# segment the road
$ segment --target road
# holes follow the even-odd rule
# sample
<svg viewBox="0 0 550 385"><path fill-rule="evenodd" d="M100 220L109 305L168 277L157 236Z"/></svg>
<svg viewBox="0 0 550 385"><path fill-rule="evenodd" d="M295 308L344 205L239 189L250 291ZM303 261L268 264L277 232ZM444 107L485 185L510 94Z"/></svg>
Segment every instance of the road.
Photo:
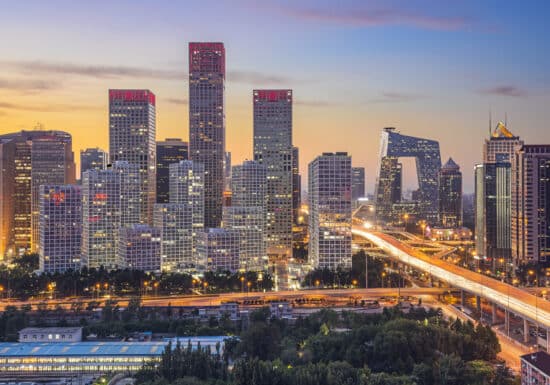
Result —
<svg viewBox="0 0 550 385"><path fill-rule="evenodd" d="M417 269L428 273L448 283L454 287L462 289L473 294L478 295L533 322L550 329L550 303L516 287L439 259L431 257L394 238L387 234L375 231L369 231L359 225L353 225L353 234L367 239L398 260Z"/></svg>
<svg viewBox="0 0 550 385"><path fill-rule="evenodd" d="M371 298L375 299L386 296L397 296L399 291L402 296L436 295L446 293L450 289L440 288L372 288L366 289L362 288L350 289L319 289L294 291L262 292L240 292L206 295L186 295L155 297L141 297L142 306L160 307L171 306L199 307L212 306L218 306L223 302L254 300L275 301L291 300L300 298L315 299L332 299L339 300L352 298ZM19 307L22 305L30 305L34 308L43 301L10 301L10 302L0 302L0 311L9 305ZM75 299L59 299L57 300L50 300L46 302L49 308L53 308L59 305L63 308L70 308L71 304L75 302ZM111 299L117 302L119 306L126 306L128 302L128 297L115 297ZM107 299L104 298L97 301L104 303ZM92 301L92 299L82 300L86 302Z"/></svg>

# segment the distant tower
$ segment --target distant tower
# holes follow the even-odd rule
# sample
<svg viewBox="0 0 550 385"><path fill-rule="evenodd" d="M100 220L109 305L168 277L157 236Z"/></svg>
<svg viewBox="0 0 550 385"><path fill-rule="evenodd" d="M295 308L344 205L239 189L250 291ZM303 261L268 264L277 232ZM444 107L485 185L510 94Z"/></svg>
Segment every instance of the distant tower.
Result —
<svg viewBox="0 0 550 385"><path fill-rule="evenodd" d="M188 159L188 154L189 148L187 143L178 138L168 138L163 141L156 142L156 203L169 203L169 168L170 164L179 163L179 161Z"/></svg>
<svg viewBox="0 0 550 385"><path fill-rule="evenodd" d="M191 42L189 46L189 103L190 159L204 166L205 206L203 223L205 227L219 227L221 223L224 185L225 127L225 49L223 43L203 42Z"/></svg>
<svg viewBox="0 0 550 385"><path fill-rule="evenodd" d="M352 200L357 200L357 199L365 197L365 167L352 167Z"/></svg>
<svg viewBox="0 0 550 385"><path fill-rule="evenodd" d="M460 171L460 167L454 162L452 158L448 158L450 159L443 165L438 174L438 184L439 190L438 194L439 222L445 228L458 228L462 226L462 174Z"/></svg>
<svg viewBox="0 0 550 385"><path fill-rule="evenodd" d="M117 161L110 167L104 170L89 170L84 172L82 180L82 206L83 220L82 243L82 265L91 268L98 268L102 266L108 269L113 269L125 266L124 262L118 253L117 245L121 228L139 223L141 206L140 201L141 191L140 170L138 166L127 162Z"/></svg>
<svg viewBox="0 0 550 385"><path fill-rule="evenodd" d="M150 90L109 90L109 151L111 163L119 161L124 161L139 166L140 179L141 223L151 223L153 205L155 201L156 187L156 146L155 142L156 128L156 105L155 96Z"/></svg>
<svg viewBox="0 0 550 385"><path fill-rule="evenodd" d="M81 179L84 172L92 169L97 170L101 170L106 168L108 163L108 154L103 150L99 148L89 148L80 151L80 171Z"/></svg>
<svg viewBox="0 0 550 385"><path fill-rule="evenodd" d="M42 185L40 189L40 238L38 250L39 254L39 270L43 272L64 272L68 270L80 270L81 257L82 215L81 187L76 185L68 185L54 186Z"/></svg>
<svg viewBox="0 0 550 385"><path fill-rule="evenodd" d="M335 269L339 266L350 269L352 252L351 248L352 238L351 228L352 224L351 191L352 175L351 158L345 151L335 153L324 153L316 158L309 164L308 193L310 215L309 222L310 241L309 246L309 260L314 267Z"/></svg>
<svg viewBox="0 0 550 385"><path fill-rule="evenodd" d="M267 188L267 245L268 255L290 257L292 249L292 226L293 218L292 191L293 187L292 180L292 90L286 89L282 90L253 90L254 117L254 160L266 166L268 179Z"/></svg>

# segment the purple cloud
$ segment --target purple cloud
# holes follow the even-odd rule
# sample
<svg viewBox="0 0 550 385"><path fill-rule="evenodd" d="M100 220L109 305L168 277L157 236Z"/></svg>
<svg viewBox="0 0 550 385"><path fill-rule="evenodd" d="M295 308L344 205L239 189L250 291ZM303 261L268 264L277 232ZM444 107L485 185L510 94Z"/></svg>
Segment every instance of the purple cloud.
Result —
<svg viewBox="0 0 550 385"><path fill-rule="evenodd" d="M522 97L527 95L526 91L518 87L511 85L503 85L482 89L478 93L484 94L501 96L512 97Z"/></svg>
<svg viewBox="0 0 550 385"><path fill-rule="evenodd" d="M389 91L384 91L386 92L382 92L380 97L375 99L370 100L371 103L389 103L404 102L413 101L425 98L425 96L420 94L409 93Z"/></svg>

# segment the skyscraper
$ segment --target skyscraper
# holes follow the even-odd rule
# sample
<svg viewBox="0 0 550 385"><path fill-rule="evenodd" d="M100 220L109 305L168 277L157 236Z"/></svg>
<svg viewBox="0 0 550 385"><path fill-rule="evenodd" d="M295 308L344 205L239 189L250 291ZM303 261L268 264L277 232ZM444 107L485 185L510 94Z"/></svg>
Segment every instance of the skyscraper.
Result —
<svg viewBox="0 0 550 385"><path fill-rule="evenodd" d="M550 145L524 145L517 148L513 161L512 169L511 212L511 250L513 261L516 266L534 263L546 264L550 259Z"/></svg>
<svg viewBox="0 0 550 385"><path fill-rule="evenodd" d="M365 167L352 167L352 200L357 200L357 199L365 197Z"/></svg>
<svg viewBox="0 0 550 385"><path fill-rule="evenodd" d="M253 96L254 110L253 114L254 146L254 160L264 165L267 170L267 224L266 233L268 255L287 257L291 255L292 247L292 223L293 219L292 192L293 188L292 179L292 90L253 90Z"/></svg>
<svg viewBox="0 0 550 385"><path fill-rule="evenodd" d="M154 205L154 217L153 222L154 226L160 230L161 244L161 271L176 271L182 269L187 269L194 268L196 261L193 255L193 237L192 214L192 206L188 204L168 203Z"/></svg>
<svg viewBox="0 0 550 385"><path fill-rule="evenodd" d="M460 167L454 162L452 158L448 158L450 159L443 165L438 174L438 184L439 190L438 194L439 222L445 228L457 228L462 226L462 174L460 171Z"/></svg>
<svg viewBox="0 0 550 385"><path fill-rule="evenodd" d="M266 214L266 191L267 179L265 166L255 161L246 161L241 165L236 165L232 169L231 189L233 193L231 206L224 207L223 228L239 231L241 244L239 263L241 268L245 270L263 270L267 263L267 258L265 242Z"/></svg>
<svg viewBox="0 0 550 385"><path fill-rule="evenodd" d="M14 212L15 174L15 145L12 140L0 137L0 262L3 262L12 256L14 251Z"/></svg>
<svg viewBox="0 0 550 385"><path fill-rule="evenodd" d="M109 90L109 150L111 163L122 161L137 165L140 173L140 179L141 223L152 223L152 212L156 191L156 145L155 141L156 129L156 105L155 96L150 90Z"/></svg>
<svg viewBox="0 0 550 385"><path fill-rule="evenodd" d="M225 49L223 43L203 42L191 42L189 46L189 126L190 136L189 143L190 159L204 166L204 227L219 227L222 219L222 213L224 182L225 128Z"/></svg>
<svg viewBox="0 0 550 385"><path fill-rule="evenodd" d="M383 220L391 220L393 207L391 199L395 199L397 180L396 176L401 176L401 164L397 161L401 157L412 157L416 160L419 189L413 194L420 210L420 216L426 219L432 223L436 223L438 219L437 196L438 191L437 174L441 166L439 143L432 140L403 135L395 131L395 128L389 127L382 130L380 149L380 165L376 185L376 204L377 216Z"/></svg>
<svg viewBox="0 0 550 385"><path fill-rule="evenodd" d="M179 163L179 161L188 159L188 155L189 147L187 142L183 142L180 138L168 138L163 141L158 141L156 144L156 159L157 164L156 169L156 203L169 203L169 168L170 164Z"/></svg>
<svg viewBox="0 0 550 385"><path fill-rule="evenodd" d="M152 227L146 224L134 224L129 226L121 228L118 240L118 246L117 253L123 262L123 266L133 270L139 270L151 272L158 272L161 268L161 242L160 231L158 228Z"/></svg>
<svg viewBox="0 0 550 385"><path fill-rule="evenodd" d="M506 263L510 263L511 252L511 164L514 154L514 149L524 144L518 137L513 135L500 121L491 134L490 138L485 140L483 151L484 164L476 166L476 238L476 252L481 257L486 257L496 268L495 260L505 259Z"/></svg>
<svg viewBox="0 0 550 385"><path fill-rule="evenodd" d="M83 220L82 243L82 264L91 268L98 268L102 266L108 269L112 269L124 266L124 262L118 253L118 239L121 228L139 223L141 206L140 201L141 192L140 171L139 166L118 160L110 167L104 170L89 170L84 172L82 180L82 206Z"/></svg>
<svg viewBox="0 0 550 385"><path fill-rule="evenodd" d="M351 228L352 224L351 190L352 178L351 157L345 152L324 153L316 158L309 164L308 193L310 214L309 223L310 242L309 247L309 260L314 267L335 269L340 266L347 268L351 267L352 252L351 248L352 238Z"/></svg>
<svg viewBox="0 0 550 385"><path fill-rule="evenodd" d="M301 205L301 177L299 169L299 147L293 147L292 152L292 195L293 217L293 222L298 223L299 212Z"/></svg>
<svg viewBox="0 0 550 385"><path fill-rule="evenodd" d="M190 205L192 226L193 232L193 258L196 258L196 246L197 234L204 229L205 191L205 173L203 165L193 161L185 160L178 163L170 165L169 190L170 203ZM194 260L195 265L197 260Z"/></svg>
<svg viewBox="0 0 550 385"><path fill-rule="evenodd" d="M80 269L81 255L82 217L81 187L76 185L67 185L55 186L41 185L40 190L40 238L38 250L39 256L39 270L43 272L61 272Z"/></svg>
<svg viewBox="0 0 550 385"><path fill-rule="evenodd" d="M239 231L220 228L208 228L198 234L197 251L199 261L199 265L203 266L210 271L229 271L233 272L239 270L240 242L240 235Z"/></svg>
<svg viewBox="0 0 550 385"><path fill-rule="evenodd" d="M100 170L107 168L108 158L108 154L103 150L99 148L89 148L80 151L80 174L82 179L82 174L86 171L91 169Z"/></svg>

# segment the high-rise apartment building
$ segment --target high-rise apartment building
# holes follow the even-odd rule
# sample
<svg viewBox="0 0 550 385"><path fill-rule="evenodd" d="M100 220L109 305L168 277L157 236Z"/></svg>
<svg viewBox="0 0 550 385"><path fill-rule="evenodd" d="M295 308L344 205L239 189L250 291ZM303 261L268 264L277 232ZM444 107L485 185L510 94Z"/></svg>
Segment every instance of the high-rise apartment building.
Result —
<svg viewBox="0 0 550 385"><path fill-rule="evenodd" d="M170 164L169 191L170 203L190 205L192 226L193 232L193 258L196 258L196 244L197 234L204 229L205 191L205 170L203 165L194 161L187 160L174 164Z"/></svg>
<svg viewBox="0 0 550 385"><path fill-rule="evenodd" d="M152 223L152 213L156 192L156 109L155 95L150 90L135 90L119 89L117 90L109 90L109 153L111 162L124 161L139 166L140 179L141 223Z"/></svg>
<svg viewBox="0 0 550 385"><path fill-rule="evenodd" d="M123 262L125 267L134 270L138 270L150 272L158 272L161 268L161 238L159 229L145 224L135 224L130 226L121 228L118 240L118 255Z"/></svg>
<svg viewBox="0 0 550 385"><path fill-rule="evenodd" d="M254 160L264 165L267 171L267 211L266 236L268 255L290 257L292 249L292 227L293 219L292 192L293 188L292 173L292 90L253 90L253 97Z"/></svg>
<svg viewBox="0 0 550 385"><path fill-rule="evenodd" d="M182 160L187 160L188 158L189 147L187 142L185 142L178 138L168 138L163 141L158 141L156 144L156 163L156 203L169 203L169 167L171 164L178 163Z"/></svg>
<svg viewBox="0 0 550 385"><path fill-rule="evenodd" d="M438 195L439 221L441 226L445 228L457 228L462 226L462 174L460 171L460 167L454 162L452 158L448 158L450 159L443 165L438 174L438 186L439 190Z"/></svg>
<svg viewBox="0 0 550 385"><path fill-rule="evenodd" d="M204 206L204 227L219 227L222 219L223 194L225 181L224 174L225 140L225 49L223 43L207 42L191 42L189 46L189 129L190 133L189 146L189 158L195 162L200 163L204 166Z"/></svg>
<svg viewBox="0 0 550 385"><path fill-rule="evenodd" d="M547 263L550 259L550 145L524 145L517 148L513 161L512 169L511 212L511 245L513 262L516 266L531 263Z"/></svg>
<svg viewBox="0 0 550 385"><path fill-rule="evenodd" d="M255 161L246 161L241 165L237 165L232 168L231 191L233 192L231 206L224 207L223 226L227 229L239 231L240 235L240 268L247 271L252 270L263 270L267 263L267 258L265 240L266 218L266 196L267 178L265 166Z"/></svg>
<svg viewBox="0 0 550 385"><path fill-rule="evenodd" d="M106 168L109 161L107 152L99 148L89 148L80 151L80 171L81 179L83 173L88 170L94 169L95 170L101 170Z"/></svg>
<svg viewBox="0 0 550 385"><path fill-rule="evenodd" d="M490 138L485 140L483 151L483 164L476 166L476 217L475 232L476 252L480 257L484 257L496 267L494 261L504 259L506 264L510 263L511 253L511 165L516 147L523 145L523 141L509 131L502 122L499 122L491 134Z"/></svg>
<svg viewBox="0 0 550 385"><path fill-rule="evenodd" d="M117 161L105 170L89 170L84 172L82 180L82 204L83 220L82 243L82 264L91 268L98 268L102 266L108 269L114 269L124 266L124 261L117 252L118 240L120 229L140 222L141 210L140 198L141 194L140 167L136 165L121 161Z"/></svg>
<svg viewBox="0 0 550 385"><path fill-rule="evenodd" d="M41 185L40 190L40 232L38 252L39 256L39 271L44 272L61 272L80 269L81 255L82 215L81 187L76 185L63 185L59 186Z"/></svg>
<svg viewBox="0 0 550 385"><path fill-rule="evenodd" d="M357 200L357 199L365 197L365 167L352 167L352 200Z"/></svg>
<svg viewBox="0 0 550 385"><path fill-rule="evenodd" d="M299 211L301 207L301 175L299 169L299 147L293 147L292 152L292 195L293 217L293 222L298 224Z"/></svg>
<svg viewBox="0 0 550 385"><path fill-rule="evenodd" d="M208 228L198 234L197 251L199 264L203 266L210 271L229 271L234 272L239 269L240 243L240 235L239 231L220 228Z"/></svg>
<svg viewBox="0 0 550 385"><path fill-rule="evenodd" d="M351 268L352 249L351 251L352 235L351 231L352 221L351 190L352 186L352 175L351 158L346 152L338 152L334 153L324 153L316 158L309 164L308 193L310 215L309 220L309 232L310 236L309 251L309 260L314 267L335 269L340 266L346 268Z"/></svg>
<svg viewBox="0 0 550 385"><path fill-rule="evenodd" d="M192 206L188 204L168 203L163 204L155 204L154 209L153 225L160 230L161 244L161 270L169 272L196 268L196 260L193 254Z"/></svg>

